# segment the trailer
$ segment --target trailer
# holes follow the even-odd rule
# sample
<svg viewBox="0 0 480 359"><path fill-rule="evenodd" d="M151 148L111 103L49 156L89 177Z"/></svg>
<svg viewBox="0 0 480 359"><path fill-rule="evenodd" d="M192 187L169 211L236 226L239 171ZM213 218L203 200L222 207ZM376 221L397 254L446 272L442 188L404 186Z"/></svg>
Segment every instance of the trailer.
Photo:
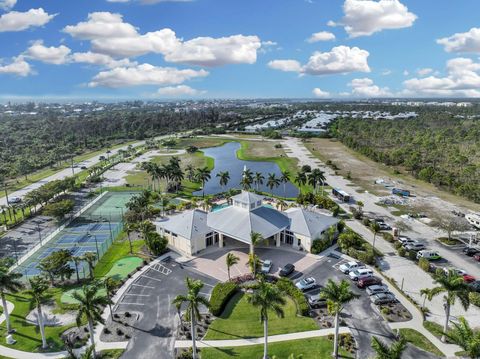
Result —
<svg viewBox="0 0 480 359"><path fill-rule="evenodd" d="M345 191L333 188L332 190L332 194L337 198L341 200L342 202L349 203L351 199L351 196L347 193Z"/></svg>
<svg viewBox="0 0 480 359"><path fill-rule="evenodd" d="M393 188L392 190L392 194L401 196L405 197L409 197L411 194L409 190L401 189L397 188Z"/></svg>

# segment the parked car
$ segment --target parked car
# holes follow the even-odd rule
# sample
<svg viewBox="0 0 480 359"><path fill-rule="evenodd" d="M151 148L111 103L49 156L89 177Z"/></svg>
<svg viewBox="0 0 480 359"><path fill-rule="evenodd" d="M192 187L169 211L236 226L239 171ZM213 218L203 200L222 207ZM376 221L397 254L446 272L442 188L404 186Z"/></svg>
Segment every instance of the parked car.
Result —
<svg viewBox="0 0 480 359"><path fill-rule="evenodd" d="M291 274L295 270L295 266L292 264L288 263L280 270L279 275L282 276L287 276Z"/></svg>
<svg viewBox="0 0 480 359"><path fill-rule="evenodd" d="M369 296L380 293L391 293L386 285L370 285L366 290L366 292Z"/></svg>
<svg viewBox="0 0 480 359"><path fill-rule="evenodd" d="M358 288L366 288L373 285L377 285L382 284L382 280L380 278L372 276L373 277L363 278L358 280L357 285Z"/></svg>
<svg viewBox="0 0 480 359"><path fill-rule="evenodd" d="M312 294L310 295L306 294L305 296L310 306L313 308L325 306L327 305L326 299L322 298L320 293L316 293L318 294Z"/></svg>
<svg viewBox="0 0 480 359"><path fill-rule="evenodd" d="M471 247L468 247L468 246L463 249L463 253L468 256L473 256L479 252L479 250L475 248Z"/></svg>
<svg viewBox="0 0 480 359"><path fill-rule="evenodd" d="M370 297L371 301L376 305L383 304L393 303L397 302L397 300L395 296L393 294L389 293L379 293L371 296Z"/></svg>
<svg viewBox="0 0 480 359"><path fill-rule="evenodd" d="M261 273L268 274L270 271L272 267L272 263L271 260L264 260L262 264L261 271Z"/></svg>
<svg viewBox="0 0 480 359"><path fill-rule="evenodd" d="M20 203L22 201L21 198L17 197L9 197L8 200L8 202L13 204Z"/></svg>
<svg viewBox="0 0 480 359"><path fill-rule="evenodd" d="M404 241L410 240L410 237L406 236L399 236L398 239L403 245Z"/></svg>
<svg viewBox="0 0 480 359"><path fill-rule="evenodd" d="M409 251L417 251L424 250L426 248L424 244L423 243L415 242L417 243L412 243L405 246L405 249Z"/></svg>
<svg viewBox="0 0 480 359"><path fill-rule="evenodd" d="M359 281L357 280L364 278L371 277L373 276L373 272L371 269L365 268L359 268L349 272L349 277L354 281Z"/></svg>
<svg viewBox="0 0 480 359"><path fill-rule="evenodd" d="M307 277L309 278L305 278L299 281L295 284L297 288L303 291L310 289L316 286L316 282L315 278L311 277Z"/></svg>
<svg viewBox="0 0 480 359"><path fill-rule="evenodd" d="M441 257L438 252L435 251L421 250L417 253L416 259L424 258L428 260L437 260L441 259Z"/></svg>
<svg viewBox="0 0 480 359"><path fill-rule="evenodd" d="M345 274L349 274L350 271L361 268L365 268L365 266L363 263L352 261L350 261L339 266L339 270L343 273Z"/></svg>
<svg viewBox="0 0 480 359"><path fill-rule="evenodd" d="M463 276L467 274L467 272L461 269L455 268L444 267L443 270L445 275L448 275L450 270L455 271L453 272L460 276Z"/></svg>
<svg viewBox="0 0 480 359"><path fill-rule="evenodd" d="M386 223L382 222L383 223L378 223L380 228L380 230L391 230L392 228L391 226Z"/></svg>
<svg viewBox="0 0 480 359"><path fill-rule="evenodd" d="M480 292L480 281L476 280L475 281L468 283L468 284L471 289L472 290L476 292Z"/></svg>
<svg viewBox="0 0 480 359"><path fill-rule="evenodd" d="M88 168L85 166L81 166L81 170L85 170Z"/></svg>
<svg viewBox="0 0 480 359"><path fill-rule="evenodd" d="M465 282L467 283L471 283L476 281L476 278L474 276L467 274L466 274L462 276Z"/></svg>
<svg viewBox="0 0 480 359"><path fill-rule="evenodd" d="M406 245L418 242L418 241L408 238L406 239L400 239L400 243L401 242L403 247L407 246Z"/></svg>

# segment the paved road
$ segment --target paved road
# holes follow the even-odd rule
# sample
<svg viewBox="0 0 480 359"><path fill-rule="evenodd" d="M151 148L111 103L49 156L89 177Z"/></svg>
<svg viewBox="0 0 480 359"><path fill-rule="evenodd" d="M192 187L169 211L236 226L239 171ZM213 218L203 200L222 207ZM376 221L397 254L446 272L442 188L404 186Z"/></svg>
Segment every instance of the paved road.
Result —
<svg viewBox="0 0 480 359"><path fill-rule="evenodd" d="M179 264L172 261L164 264L165 268L158 267L147 271L131 286L120 302L116 310L122 312L127 311L140 313L140 319L134 326L134 333L122 358L143 359L170 359L174 357L175 332L178 321L177 309L171 303L175 296L186 292L184 281L186 276L197 279L201 279L205 284L202 294L208 297L217 280L202 275L195 271L185 268L181 268Z"/></svg>

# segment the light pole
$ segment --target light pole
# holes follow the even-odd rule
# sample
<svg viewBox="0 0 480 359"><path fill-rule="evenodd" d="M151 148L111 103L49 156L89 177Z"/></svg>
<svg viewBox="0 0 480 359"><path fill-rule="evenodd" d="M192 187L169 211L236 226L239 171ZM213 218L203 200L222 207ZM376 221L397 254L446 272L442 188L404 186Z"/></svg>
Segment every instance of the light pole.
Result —
<svg viewBox="0 0 480 359"><path fill-rule="evenodd" d="M88 231L87 236L92 237L94 238L96 247L97 257L99 260L100 256L98 247L98 243L96 235L93 234L93 235L89 232Z"/></svg>
<svg viewBox="0 0 480 359"><path fill-rule="evenodd" d="M42 243L41 232L40 227L38 222L35 224L37 225L37 229L39 238L40 246L44 245Z"/></svg>

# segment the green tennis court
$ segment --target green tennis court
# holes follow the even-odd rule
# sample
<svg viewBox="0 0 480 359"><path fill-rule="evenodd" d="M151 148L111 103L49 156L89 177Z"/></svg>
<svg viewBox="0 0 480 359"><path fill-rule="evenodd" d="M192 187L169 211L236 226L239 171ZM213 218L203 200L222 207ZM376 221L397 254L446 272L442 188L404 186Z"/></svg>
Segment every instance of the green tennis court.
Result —
<svg viewBox="0 0 480 359"><path fill-rule="evenodd" d="M82 217L87 217L97 218L102 217L111 221L120 221L122 216L122 210L126 212L125 204L135 195L140 192L107 192L103 197L83 214Z"/></svg>

